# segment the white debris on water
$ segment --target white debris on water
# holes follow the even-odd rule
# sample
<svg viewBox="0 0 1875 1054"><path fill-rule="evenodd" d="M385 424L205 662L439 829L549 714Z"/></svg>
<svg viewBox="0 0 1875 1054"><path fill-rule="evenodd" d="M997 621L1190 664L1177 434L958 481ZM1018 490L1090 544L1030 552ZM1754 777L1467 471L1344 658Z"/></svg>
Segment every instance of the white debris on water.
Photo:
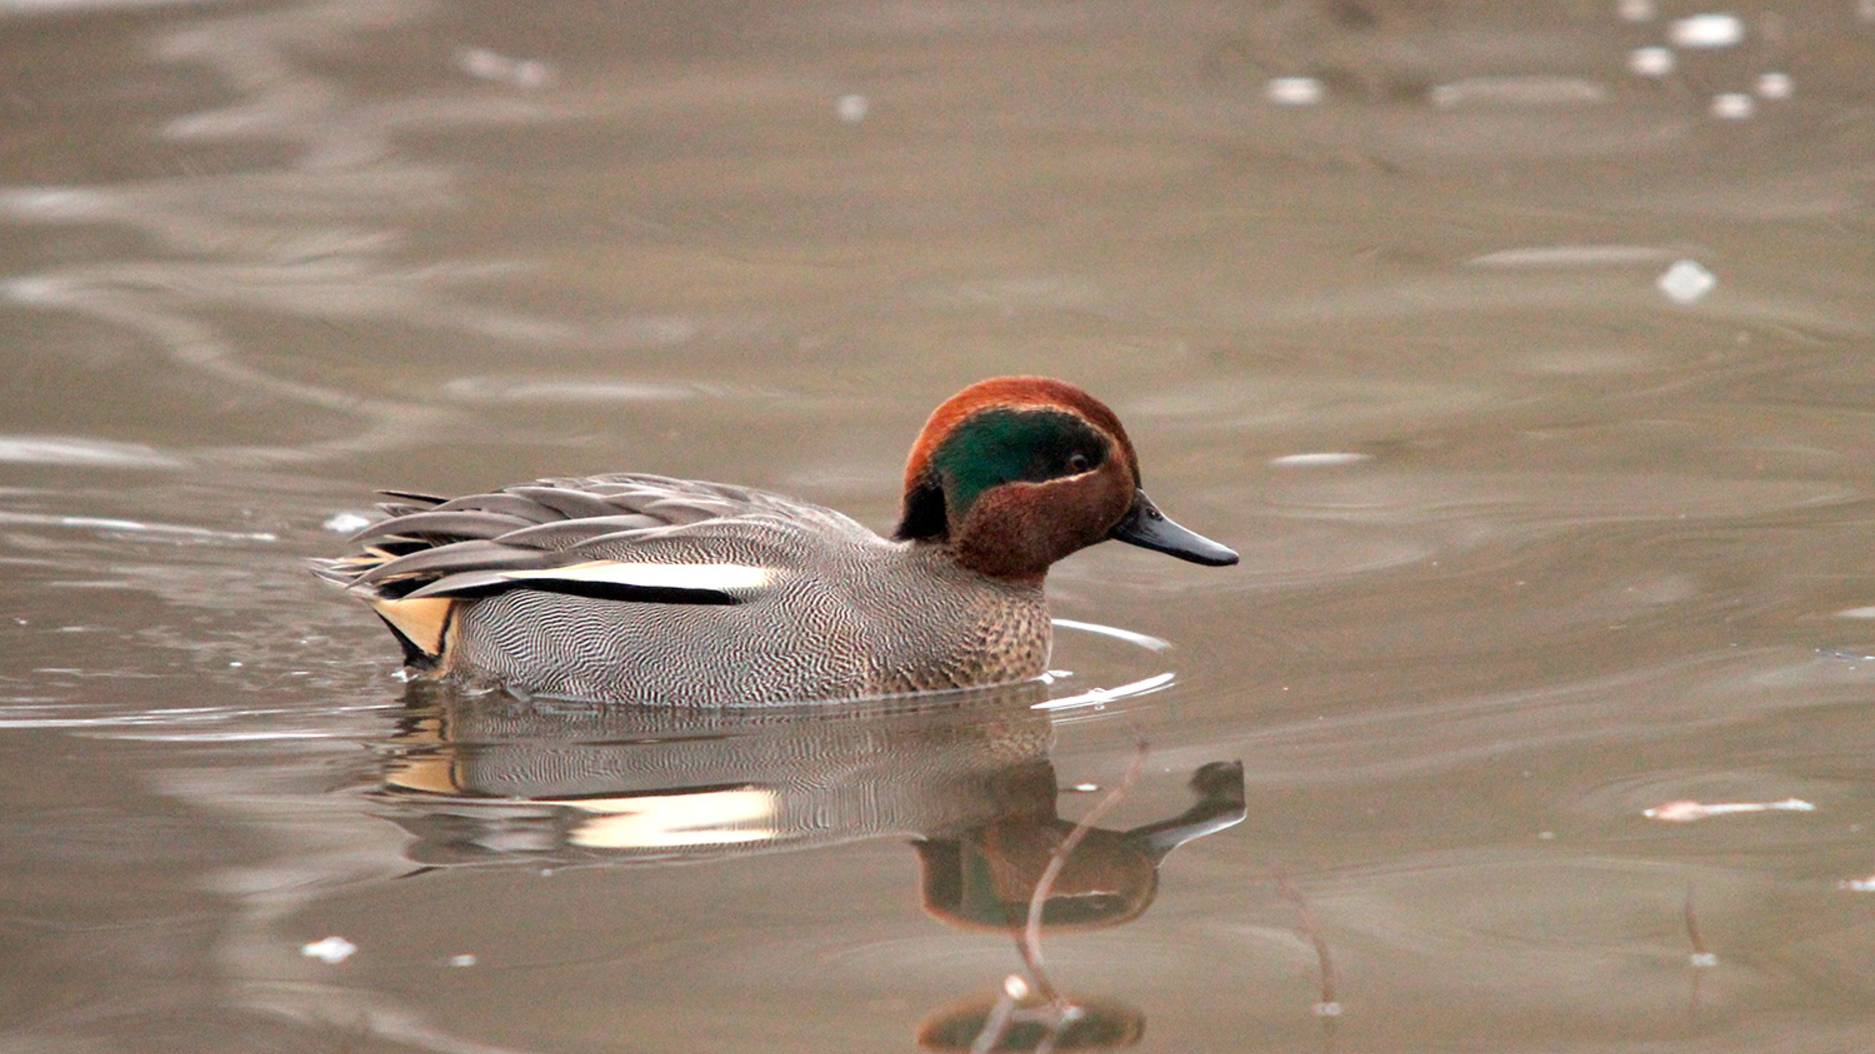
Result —
<svg viewBox="0 0 1875 1054"><path fill-rule="evenodd" d="M1848 891L1857 892L1875 892L1875 875L1871 875L1865 878L1844 880L1838 883L1838 888Z"/></svg>
<svg viewBox="0 0 1875 1054"><path fill-rule="evenodd" d="M1586 79L1551 75L1520 75L1475 77L1437 85L1430 90L1429 99L1436 106L1446 109L1472 105L1522 107L1543 107L1594 104L1606 101L1607 91L1603 85Z"/></svg>
<svg viewBox="0 0 1875 1054"><path fill-rule="evenodd" d="M1633 49L1628 56L1628 68L1634 75L1655 78L1667 76L1672 73L1676 66L1676 55L1671 49L1659 46L1647 46Z"/></svg>
<svg viewBox="0 0 1875 1054"><path fill-rule="evenodd" d="M1684 259L1675 262L1658 277L1656 284L1660 291L1675 303L1684 304L1694 303L1709 294L1717 284L1716 277L1706 268L1694 260Z"/></svg>
<svg viewBox="0 0 1875 1054"><path fill-rule="evenodd" d="M1464 265L1474 267L1551 267L1622 266L1673 260L1676 254L1665 248L1635 245L1604 244L1600 245L1565 245L1520 247L1495 251L1468 259Z"/></svg>
<svg viewBox="0 0 1875 1054"><path fill-rule="evenodd" d="M1743 40L1745 31L1744 23L1737 15L1729 13L1705 13L1675 20L1669 25L1668 38L1676 46L1688 48L1722 48L1736 45Z"/></svg>
<svg viewBox="0 0 1875 1054"><path fill-rule="evenodd" d="M1673 801L1643 810L1642 816L1663 822L1686 823L1708 818L1713 816L1773 812L1814 812L1817 806L1799 798L1789 798L1779 801L1759 802L1703 803L1690 800Z"/></svg>
<svg viewBox="0 0 1875 1054"><path fill-rule="evenodd" d="M513 58L486 48L466 47L458 49L455 56L458 68L470 76L483 80L507 83L520 88L533 89L545 86L552 78L552 71L548 65L538 60Z"/></svg>
<svg viewBox="0 0 1875 1054"><path fill-rule="evenodd" d="M475 966L478 958L474 955L465 953L452 956L448 961L448 965L453 968L465 968Z"/></svg>
<svg viewBox="0 0 1875 1054"><path fill-rule="evenodd" d="M1272 467L1293 468L1316 467L1332 467L1356 464L1372 460L1373 455L1359 452L1335 451L1324 451L1293 454L1274 457L1268 462Z"/></svg>
<svg viewBox="0 0 1875 1054"><path fill-rule="evenodd" d="M322 523L322 528L327 531L344 534L351 534L369 525L372 521L359 513L348 511L344 511L332 515Z"/></svg>
<svg viewBox="0 0 1875 1054"><path fill-rule="evenodd" d="M870 103L866 96L858 94L844 94L836 100L835 109L840 120L849 124L855 124L863 121L869 113Z"/></svg>
<svg viewBox="0 0 1875 1054"><path fill-rule="evenodd" d="M358 950L356 945L342 937L334 935L303 945L301 951L303 956L319 960L330 965L334 965L344 961Z"/></svg>
<svg viewBox="0 0 1875 1054"><path fill-rule="evenodd" d="M1756 93L1762 98L1768 100L1786 100L1792 96L1794 88L1792 78L1786 73L1775 71L1769 71L1759 75L1755 87Z"/></svg>
<svg viewBox="0 0 1875 1054"><path fill-rule="evenodd" d="M1658 14L1655 0L1617 0L1616 9L1618 16L1625 21L1639 23L1653 20Z"/></svg>
<svg viewBox="0 0 1875 1054"><path fill-rule="evenodd" d="M1709 968L1716 967L1719 963L1719 959L1715 952L1696 952L1689 955L1689 965L1698 968Z"/></svg>
<svg viewBox="0 0 1875 1054"><path fill-rule="evenodd" d="M1875 606L1846 609L1836 612L1836 617L1855 619L1875 619Z"/></svg>
<svg viewBox="0 0 1875 1054"><path fill-rule="evenodd" d="M1317 78L1298 76L1274 77L1266 83L1264 93L1267 100L1278 105L1293 106L1306 106L1318 104L1325 98L1325 86Z"/></svg>
<svg viewBox="0 0 1875 1054"><path fill-rule="evenodd" d="M1755 102L1751 95L1741 92L1728 92L1715 95L1710 103L1710 112L1714 117L1725 120L1741 120L1750 118L1755 113Z"/></svg>

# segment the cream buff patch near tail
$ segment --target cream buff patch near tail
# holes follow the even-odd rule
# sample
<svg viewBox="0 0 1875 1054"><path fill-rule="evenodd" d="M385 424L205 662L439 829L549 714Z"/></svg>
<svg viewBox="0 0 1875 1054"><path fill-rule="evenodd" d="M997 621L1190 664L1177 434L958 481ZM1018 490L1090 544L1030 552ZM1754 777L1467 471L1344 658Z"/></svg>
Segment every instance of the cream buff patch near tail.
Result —
<svg viewBox="0 0 1875 1054"><path fill-rule="evenodd" d="M374 599L370 605L394 630L414 647L432 659L441 657L444 652L452 614L456 601L445 597L409 599Z"/></svg>

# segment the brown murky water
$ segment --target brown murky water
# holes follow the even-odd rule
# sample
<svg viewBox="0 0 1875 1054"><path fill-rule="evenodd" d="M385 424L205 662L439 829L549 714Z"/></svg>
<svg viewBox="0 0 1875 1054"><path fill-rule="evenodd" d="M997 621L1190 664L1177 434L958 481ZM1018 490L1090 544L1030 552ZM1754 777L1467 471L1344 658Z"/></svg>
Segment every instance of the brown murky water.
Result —
<svg viewBox="0 0 1875 1054"><path fill-rule="evenodd" d="M1057 1047L1155 1050L1847 1051L1875 1036L1875 719L1875 474L1875 8L1859 0L1740 4L1307 0L1238 4L493 5L384 0L242 4L0 0L0 787L0 1051L605 1051L969 1049L1007 976L1029 976L1010 930L1054 845L1123 786L1055 884L1042 946L1047 976L1086 1013ZM854 714L676 716L410 693L392 678L395 648L364 611L305 574L382 485L466 490L558 472L636 469L758 483L890 523L901 454L931 404L976 377L1018 370L1066 375L1113 401L1138 438L1153 493L1177 517L1242 549L1243 566L1215 572L1109 546L1073 558L1052 577L1063 679L957 704ZM1661 819L1644 810L1685 802L1778 807Z"/></svg>

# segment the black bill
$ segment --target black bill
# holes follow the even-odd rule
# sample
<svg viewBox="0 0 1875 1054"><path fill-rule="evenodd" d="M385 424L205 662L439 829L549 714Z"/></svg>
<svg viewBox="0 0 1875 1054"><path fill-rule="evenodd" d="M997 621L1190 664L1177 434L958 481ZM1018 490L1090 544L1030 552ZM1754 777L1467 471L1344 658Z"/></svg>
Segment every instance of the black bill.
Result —
<svg viewBox="0 0 1875 1054"><path fill-rule="evenodd" d="M1239 558L1236 552L1179 525L1160 512L1143 490L1138 490L1130 510L1109 533L1109 538L1164 553L1192 562L1209 566L1223 566L1236 564Z"/></svg>

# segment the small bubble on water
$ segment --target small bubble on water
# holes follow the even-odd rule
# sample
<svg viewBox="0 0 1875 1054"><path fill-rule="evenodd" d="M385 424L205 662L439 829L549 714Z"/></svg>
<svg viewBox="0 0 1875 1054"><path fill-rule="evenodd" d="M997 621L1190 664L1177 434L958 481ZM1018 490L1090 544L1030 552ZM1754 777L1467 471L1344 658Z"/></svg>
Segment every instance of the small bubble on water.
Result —
<svg viewBox="0 0 1875 1054"><path fill-rule="evenodd" d="M1099 790L1098 784L1087 782L1083 782L1072 785L1071 789L1078 793L1091 793Z"/></svg>
<svg viewBox="0 0 1875 1054"><path fill-rule="evenodd" d="M453 968L465 968L474 966L477 962L477 957L472 954L459 954L451 957L448 961L448 965Z"/></svg>
<svg viewBox="0 0 1875 1054"><path fill-rule="evenodd" d="M1659 290L1675 303L1688 304L1698 301L1710 293L1717 283L1716 277L1697 261L1682 259L1674 263L1658 277L1656 284Z"/></svg>
<svg viewBox="0 0 1875 1054"><path fill-rule="evenodd" d="M1628 70L1637 76L1650 77L1663 77L1671 73L1676 65L1676 57L1673 51L1665 47L1655 46L1634 48L1628 55Z"/></svg>
<svg viewBox="0 0 1875 1054"><path fill-rule="evenodd" d="M846 123L855 124L864 120L869 113L870 103L866 96L858 94L844 94L836 100L836 112L840 120Z"/></svg>
<svg viewBox="0 0 1875 1054"><path fill-rule="evenodd" d="M1767 100L1782 100L1789 99L1793 92L1793 83L1791 77L1783 72L1772 71L1760 74L1756 82L1756 91L1759 96Z"/></svg>
<svg viewBox="0 0 1875 1054"><path fill-rule="evenodd" d="M358 950L356 945L342 937L334 935L302 945L301 952L304 957L317 959L328 964L337 964L344 961Z"/></svg>
<svg viewBox="0 0 1875 1054"><path fill-rule="evenodd" d="M1710 103L1710 112L1714 117L1725 120L1742 120L1751 117L1755 111L1755 102L1750 95L1740 92L1728 92L1715 95Z"/></svg>
<svg viewBox="0 0 1875 1054"><path fill-rule="evenodd" d="M1322 1001L1313 1005L1312 1011L1316 1016L1326 1018L1338 1018L1344 1015L1344 1006L1337 1001Z"/></svg>
<svg viewBox="0 0 1875 1054"><path fill-rule="evenodd" d="M1266 83L1264 93L1267 100L1278 105L1293 106L1306 106L1318 104L1325 98L1325 87L1318 79L1310 77L1290 76L1273 78Z"/></svg>
<svg viewBox="0 0 1875 1054"><path fill-rule="evenodd" d="M240 661L230 661L227 665L231 668L240 668L244 666L244 663Z"/></svg>
<svg viewBox="0 0 1875 1054"><path fill-rule="evenodd" d="M354 512L347 511L334 514L322 523L322 528L332 532L349 534L362 529L370 524L370 520L364 516Z"/></svg>
<svg viewBox="0 0 1875 1054"><path fill-rule="evenodd" d="M552 70L547 64L538 60L516 58L504 55L487 48L469 47L458 49L455 63L461 71L477 79L505 82L517 87L532 89L546 85L552 77Z"/></svg>
<svg viewBox="0 0 1875 1054"><path fill-rule="evenodd" d="M1623 20L1636 23L1650 21L1656 17L1658 12L1655 0L1617 0L1616 7L1617 15Z"/></svg>
<svg viewBox="0 0 1875 1054"><path fill-rule="evenodd" d="M1744 23L1738 16L1730 13L1705 13L1675 20L1669 27L1668 38L1675 46L1690 48L1723 48L1738 44L1744 37Z"/></svg>
<svg viewBox="0 0 1875 1054"><path fill-rule="evenodd" d="M1689 955L1689 965L1698 968L1707 968L1716 967L1719 963L1719 958L1715 953L1707 952L1697 952Z"/></svg>

